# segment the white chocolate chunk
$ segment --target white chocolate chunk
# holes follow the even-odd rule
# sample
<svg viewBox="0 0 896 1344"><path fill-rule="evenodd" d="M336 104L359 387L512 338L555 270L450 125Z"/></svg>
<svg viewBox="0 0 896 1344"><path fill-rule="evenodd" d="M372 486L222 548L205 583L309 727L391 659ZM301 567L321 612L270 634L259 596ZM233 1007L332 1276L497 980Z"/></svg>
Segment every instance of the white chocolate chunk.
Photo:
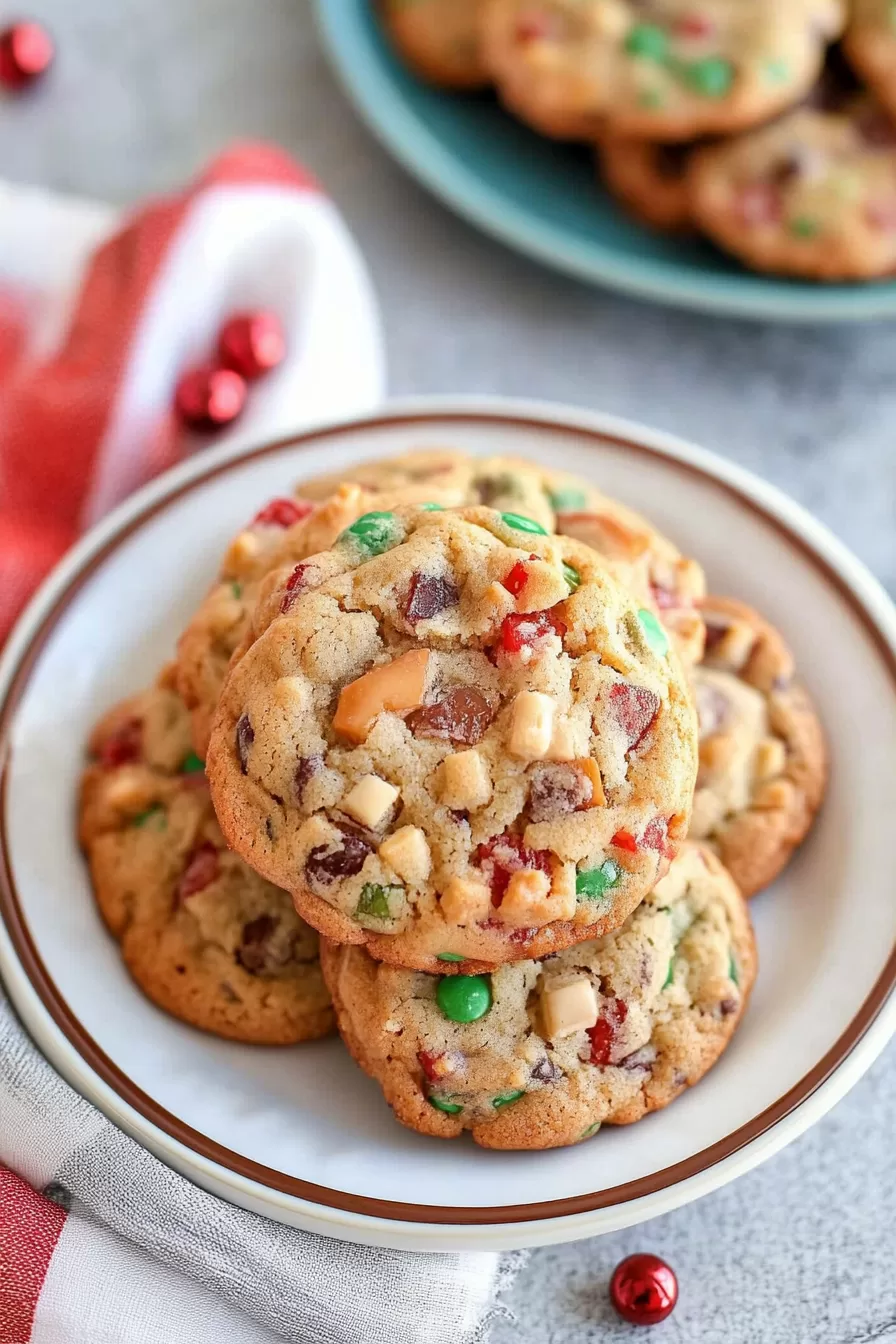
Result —
<svg viewBox="0 0 896 1344"><path fill-rule="evenodd" d="M234 538L229 547L224 559L224 570L229 573L241 573L245 567L253 562L261 550L259 538L249 531L243 531Z"/></svg>
<svg viewBox="0 0 896 1344"><path fill-rule="evenodd" d="M582 976L565 983L546 985L541 996L542 1016L547 1037L552 1041L569 1036L581 1030L587 1030L596 1024L598 1017L598 1007L597 998L593 984L587 977Z"/></svg>
<svg viewBox="0 0 896 1344"><path fill-rule="evenodd" d="M440 904L445 919L450 923L461 925L475 923L488 918L492 912L490 888L483 883L465 878L455 877L450 881L441 895Z"/></svg>
<svg viewBox="0 0 896 1344"><path fill-rule="evenodd" d="M386 838L378 848L378 853L385 863L403 880L413 883L422 883L428 878L431 868L431 854L424 832L416 826L408 825L400 828Z"/></svg>
<svg viewBox="0 0 896 1344"><path fill-rule="evenodd" d="M374 775L368 775L361 778L341 802L341 809L364 826L375 830L382 824L400 794L399 789Z"/></svg>
<svg viewBox="0 0 896 1344"><path fill-rule="evenodd" d="M783 773L786 765L786 750L783 742L777 738L766 738L760 742L757 748L754 765L754 773L757 781L764 781L775 778Z"/></svg>
<svg viewBox="0 0 896 1344"><path fill-rule="evenodd" d="M492 784L487 762L477 750L472 749L447 756L442 765L441 776L441 800L448 808L463 810L473 810L486 806L492 798Z"/></svg>
<svg viewBox="0 0 896 1344"><path fill-rule="evenodd" d="M544 758L551 745L556 705L553 697L537 691L522 691L516 697L513 705L508 749L510 753L524 760L536 760Z"/></svg>
<svg viewBox="0 0 896 1344"><path fill-rule="evenodd" d="M508 882L505 893L497 910L497 917L504 923L514 927L539 927L552 921L555 916L551 899L551 882L546 874L536 869L527 869L513 873Z"/></svg>

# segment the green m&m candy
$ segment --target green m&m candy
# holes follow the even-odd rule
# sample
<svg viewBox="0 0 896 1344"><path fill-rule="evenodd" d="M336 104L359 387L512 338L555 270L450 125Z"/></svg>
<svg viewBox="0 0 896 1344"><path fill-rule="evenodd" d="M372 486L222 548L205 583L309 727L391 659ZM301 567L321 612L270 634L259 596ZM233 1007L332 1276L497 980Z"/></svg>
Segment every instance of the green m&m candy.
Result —
<svg viewBox="0 0 896 1344"><path fill-rule="evenodd" d="M739 975L735 959L733 953L729 953L728 978L737 986L739 986Z"/></svg>
<svg viewBox="0 0 896 1344"><path fill-rule="evenodd" d="M363 515L341 534L341 539L351 539L366 557L376 556L392 547L396 539L396 521L393 513L386 511L374 511Z"/></svg>
<svg viewBox="0 0 896 1344"><path fill-rule="evenodd" d="M563 561L562 568L564 577L569 587L571 592L575 592L581 584L581 576L578 571L567 563Z"/></svg>
<svg viewBox="0 0 896 1344"><path fill-rule="evenodd" d="M505 524L512 529L531 534L548 535L546 529L534 520L524 515L511 512L505 512L500 515Z"/></svg>
<svg viewBox="0 0 896 1344"><path fill-rule="evenodd" d="M674 955L670 959L668 965L667 975L662 987L663 990L670 986L674 980L674 967L675 959Z"/></svg>
<svg viewBox="0 0 896 1344"><path fill-rule="evenodd" d="M522 1090L515 1090L495 1097L492 1102L493 1108L497 1110L522 1098L526 1093Z"/></svg>
<svg viewBox="0 0 896 1344"><path fill-rule="evenodd" d="M705 98L722 98L728 93L734 80L734 67L730 61L720 57L707 57L684 67L683 72L686 81L693 91Z"/></svg>
<svg viewBox="0 0 896 1344"><path fill-rule="evenodd" d="M444 511L444 506L437 503L429 502L420 505L420 508L425 511Z"/></svg>
<svg viewBox="0 0 896 1344"><path fill-rule="evenodd" d="M789 226L789 232L794 236L799 238L808 239L815 237L820 232L820 226L818 222L807 216L797 216L790 221Z"/></svg>
<svg viewBox="0 0 896 1344"><path fill-rule="evenodd" d="M436 1109L448 1114L455 1114L459 1113L463 1110L463 1106L446 1099L431 1095L427 1099L429 1103Z"/></svg>
<svg viewBox="0 0 896 1344"><path fill-rule="evenodd" d="M599 1131L601 1127L601 1122L595 1122L587 1127L581 1134L579 1137L580 1141L591 1137Z"/></svg>
<svg viewBox="0 0 896 1344"><path fill-rule="evenodd" d="M464 961L466 959L464 955L450 952L445 952L443 953L437 954L437 959L444 962L457 963Z"/></svg>
<svg viewBox="0 0 896 1344"><path fill-rule="evenodd" d="M601 899L608 890L617 885L621 878L622 870L615 861L607 859L599 868L576 872L576 894L587 899Z"/></svg>
<svg viewBox="0 0 896 1344"><path fill-rule="evenodd" d="M240 599L242 596L242 585L238 582L235 581L231 583L231 590L232 596L236 599Z"/></svg>
<svg viewBox="0 0 896 1344"><path fill-rule="evenodd" d="M438 1006L446 1018L457 1023L469 1023L482 1018L490 1009L492 1002L491 986L488 979L483 976L456 975L443 977L438 986L436 995Z"/></svg>
<svg viewBox="0 0 896 1344"><path fill-rule="evenodd" d="M661 657L665 657L669 650L669 640L659 620L653 612L645 608L638 610L638 618L648 645L654 653Z"/></svg>
<svg viewBox="0 0 896 1344"><path fill-rule="evenodd" d="M195 752L191 750L182 762L180 769L181 773L190 774L203 772L205 768L204 762Z"/></svg>
<svg viewBox="0 0 896 1344"><path fill-rule="evenodd" d="M555 491L548 491L548 499L554 511L559 513L583 510L587 502L584 490L571 487L562 487Z"/></svg>
<svg viewBox="0 0 896 1344"><path fill-rule="evenodd" d="M657 61L664 61L669 51L669 41L667 33L658 25L647 23L642 23L632 26L625 39L625 50L631 55Z"/></svg>

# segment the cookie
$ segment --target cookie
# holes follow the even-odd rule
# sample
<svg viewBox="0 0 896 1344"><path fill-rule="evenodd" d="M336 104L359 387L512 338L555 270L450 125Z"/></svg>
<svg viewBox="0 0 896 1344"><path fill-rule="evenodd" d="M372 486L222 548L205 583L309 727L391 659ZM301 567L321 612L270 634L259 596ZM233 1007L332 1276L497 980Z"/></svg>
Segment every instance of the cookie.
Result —
<svg viewBox="0 0 896 1344"><path fill-rule="evenodd" d="M320 969L317 934L297 916L289 895L256 875L226 847L215 817L201 764L191 750L189 717L166 675L156 687L117 706L97 725L89 743L92 760L82 779L79 813L79 838L88 858L97 903L134 980L153 1002L184 1022L224 1037L257 1044L288 1044L322 1037L333 1028L332 1008Z"/></svg>
<svg viewBox="0 0 896 1344"><path fill-rule="evenodd" d="M480 88L488 84L488 75L481 57L479 34L479 18L485 0L380 0L380 10L384 26L403 61L423 80L444 88L463 90Z"/></svg>
<svg viewBox="0 0 896 1344"><path fill-rule="evenodd" d="M482 47L485 62L508 109L546 136L597 141L604 133L656 141L684 141L706 135L729 134L755 125L793 105L808 91L820 71L827 43L842 31L845 10L840 0L750 0L652 0L647 6L639 0L489 0L483 16Z"/></svg>
<svg viewBox="0 0 896 1344"><path fill-rule="evenodd" d="M266 878L291 890L301 915L334 941L364 943L377 958L425 970L439 969L440 958L491 965L552 951L618 927L655 882L686 830L696 770L696 723L683 669L655 614L632 601L592 550L569 538L551 536L525 516L483 508L436 512L423 508L371 513L350 526L331 550L268 577L256 612L258 637L228 673L212 733L208 769L217 814L230 845Z"/></svg>
<svg viewBox="0 0 896 1344"><path fill-rule="evenodd" d="M406 504L433 502L448 508L478 502L525 513L551 530L554 516L543 491L538 470L526 463L496 458L482 460L451 451L423 450L391 459L351 466L347 481L334 472L301 483L295 496L272 499L232 541L223 559L218 578L177 643L177 687L191 712L193 747L204 760L215 709L229 662L246 635L262 578L281 565L296 562L329 546L359 515L374 509L386 510Z"/></svg>
<svg viewBox="0 0 896 1344"><path fill-rule="evenodd" d="M695 222L716 244L757 270L827 281L869 279L890 274L896 269L896 130L870 94L858 94L834 106L804 106L769 126L730 141L697 150L689 160L687 186Z"/></svg>
<svg viewBox="0 0 896 1344"><path fill-rule="evenodd" d="M451 1139L469 1129L478 1145L498 1149L544 1149L572 1144L595 1134L602 1125L629 1124L668 1104L706 1073L725 1050L743 1014L757 970L756 948L746 904L717 858L706 847L686 843L666 875L618 932L547 958L501 966L489 976L440 977L377 964L363 948L322 942L322 963L335 1005L339 1030L356 1061L379 1083L398 1120L420 1133Z"/></svg>
<svg viewBox="0 0 896 1344"><path fill-rule="evenodd" d="M705 577L699 563L682 555L677 547L640 514L601 492L588 481L568 473L543 471L542 480L554 509L556 532L575 538L594 549L609 562L616 577L639 602L656 613L671 636L682 659L688 665L698 662L703 650L704 630L698 603L705 594Z"/></svg>
<svg viewBox="0 0 896 1344"><path fill-rule="evenodd" d="M651 228L667 233L688 233L693 226L686 184L686 166L692 148L691 144L667 144L606 135L598 146L598 159L601 176L609 191L635 219Z"/></svg>
<svg viewBox="0 0 896 1344"><path fill-rule="evenodd" d="M888 0L851 0L849 20L843 41L844 52L851 65L892 117L896 120L896 12Z"/></svg>
<svg viewBox="0 0 896 1344"><path fill-rule="evenodd" d="M700 767L689 836L710 842L747 897L773 881L807 833L822 800L827 776L826 747L822 728L806 691L794 680L793 657L779 633L751 608L731 598L708 597L703 607L707 628L705 661L692 674L700 728Z"/></svg>

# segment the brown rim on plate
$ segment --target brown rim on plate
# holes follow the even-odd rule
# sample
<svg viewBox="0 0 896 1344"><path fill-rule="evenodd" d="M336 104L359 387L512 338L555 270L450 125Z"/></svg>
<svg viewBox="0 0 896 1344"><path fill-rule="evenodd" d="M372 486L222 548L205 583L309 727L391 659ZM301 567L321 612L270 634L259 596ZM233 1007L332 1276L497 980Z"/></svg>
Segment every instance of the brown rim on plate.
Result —
<svg viewBox="0 0 896 1344"><path fill-rule="evenodd" d="M127 521L75 573L50 607L23 651L0 709L0 912L19 961L45 1010L84 1062L134 1111L192 1152L237 1175L285 1195L349 1213L393 1221L463 1226L485 1226L555 1219L587 1213L652 1195L700 1174L730 1156L772 1128L811 1096L839 1067L869 1029L896 984L896 949L846 1030L812 1070L771 1106L719 1142L665 1169L609 1189L551 1201L492 1207L442 1207L391 1201L334 1190L278 1172L230 1150L187 1126L141 1090L109 1059L76 1018L46 968L31 937L17 891L10 858L6 803L11 753L10 732L15 713L43 647L78 592L109 555L150 518L214 478L256 458L344 435L358 429L377 429L456 422L544 430L662 460L666 465L710 484L756 514L808 558L856 614L886 664L896 690L896 655L855 593L829 562L758 502L701 468L632 439L544 417L472 410L452 412L423 411L376 415L308 432L253 449L210 467L163 495Z"/></svg>

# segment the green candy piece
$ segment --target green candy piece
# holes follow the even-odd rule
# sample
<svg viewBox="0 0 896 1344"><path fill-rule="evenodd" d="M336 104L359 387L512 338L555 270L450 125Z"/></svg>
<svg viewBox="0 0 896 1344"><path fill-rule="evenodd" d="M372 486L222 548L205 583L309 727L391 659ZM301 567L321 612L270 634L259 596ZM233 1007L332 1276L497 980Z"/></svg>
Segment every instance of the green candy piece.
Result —
<svg viewBox="0 0 896 1344"><path fill-rule="evenodd" d="M496 1110L502 1107L518 1100L526 1094L523 1090L516 1090L500 1095L493 1100L492 1105Z"/></svg>
<svg viewBox="0 0 896 1344"><path fill-rule="evenodd" d="M548 491L548 499L553 509L559 513L585 509L587 502L585 492L576 488L568 487L553 492Z"/></svg>
<svg viewBox="0 0 896 1344"><path fill-rule="evenodd" d="M534 520L522 515L511 512L503 512L500 516L507 526L515 530L527 533L543 535L548 535L546 529Z"/></svg>
<svg viewBox="0 0 896 1344"><path fill-rule="evenodd" d="M564 577L570 588L570 592L575 592L581 584L581 576L577 570L564 561L562 567Z"/></svg>
<svg viewBox="0 0 896 1344"><path fill-rule="evenodd" d="M243 590L241 584L235 581L231 585L231 591L234 598L241 599Z"/></svg>
<svg viewBox="0 0 896 1344"><path fill-rule="evenodd" d="M739 973L733 953L729 953L728 975L729 979L737 986L739 987Z"/></svg>
<svg viewBox="0 0 896 1344"><path fill-rule="evenodd" d="M591 1137L599 1131L601 1127L601 1122L595 1122L587 1127L581 1134L579 1137L581 1141Z"/></svg>
<svg viewBox="0 0 896 1344"><path fill-rule="evenodd" d="M649 646L654 653L661 657L665 657L669 651L669 640L660 622L654 613L647 609L638 610L638 618Z"/></svg>
<svg viewBox="0 0 896 1344"><path fill-rule="evenodd" d="M625 50L631 55L661 62L667 58L669 47L669 38L664 29L655 24L641 23L632 27L625 39Z"/></svg>
<svg viewBox="0 0 896 1344"><path fill-rule="evenodd" d="M389 549L395 543L395 518L393 513L385 511L373 511L361 516L343 533L341 538L351 538L366 556L372 557Z"/></svg>
<svg viewBox="0 0 896 1344"><path fill-rule="evenodd" d="M669 961L667 975L662 987L663 991L672 984L674 980L674 966L675 958L674 955Z"/></svg>
<svg viewBox="0 0 896 1344"><path fill-rule="evenodd" d="M437 503L428 502L420 505L421 509L425 511L444 511L444 506Z"/></svg>
<svg viewBox="0 0 896 1344"><path fill-rule="evenodd" d="M475 1021L483 1017L490 1009L492 1002L491 988L487 977L456 975L443 977L439 983L436 996L438 1005L445 1017L453 1022L466 1023Z"/></svg>
<svg viewBox="0 0 896 1344"><path fill-rule="evenodd" d="M184 759L180 768L180 772L184 774L191 774L204 772L205 768L204 762L192 749Z"/></svg>
<svg viewBox="0 0 896 1344"><path fill-rule="evenodd" d="M446 953L437 954L437 959L444 962L457 963L462 962L466 959L464 955L455 953L445 952Z"/></svg>
<svg viewBox="0 0 896 1344"><path fill-rule="evenodd" d="M786 61L779 59L773 59L765 63L764 70L765 75L769 82L776 84L784 83L789 78L790 68Z"/></svg>
<svg viewBox="0 0 896 1344"><path fill-rule="evenodd" d="M806 216L797 216L789 222L789 231L793 236L805 239L810 239L816 236L820 231L820 226L818 222Z"/></svg>
<svg viewBox="0 0 896 1344"><path fill-rule="evenodd" d="M131 825L138 828L143 828L154 817L159 816L163 822L157 829L162 830L166 828L167 824L167 819L164 808L161 804L152 804L150 807L135 815L131 820Z"/></svg>
<svg viewBox="0 0 896 1344"><path fill-rule="evenodd" d="M598 868L576 873L576 894L587 899L601 899L608 890L617 885L621 878L621 868L612 860L608 859Z"/></svg>
<svg viewBox="0 0 896 1344"><path fill-rule="evenodd" d="M361 915L387 919L391 917L388 893L393 890L401 892L402 888L399 884L385 885L367 882L362 888L355 912L356 916Z"/></svg>
<svg viewBox="0 0 896 1344"><path fill-rule="evenodd" d="M708 98L722 98L729 92L734 79L734 68L731 62L721 57L708 57L683 67L682 72L687 83L696 93Z"/></svg>
<svg viewBox="0 0 896 1344"><path fill-rule="evenodd" d="M434 1096L428 1096L427 1101L437 1110L450 1114L455 1114L459 1113L463 1110L463 1106Z"/></svg>

